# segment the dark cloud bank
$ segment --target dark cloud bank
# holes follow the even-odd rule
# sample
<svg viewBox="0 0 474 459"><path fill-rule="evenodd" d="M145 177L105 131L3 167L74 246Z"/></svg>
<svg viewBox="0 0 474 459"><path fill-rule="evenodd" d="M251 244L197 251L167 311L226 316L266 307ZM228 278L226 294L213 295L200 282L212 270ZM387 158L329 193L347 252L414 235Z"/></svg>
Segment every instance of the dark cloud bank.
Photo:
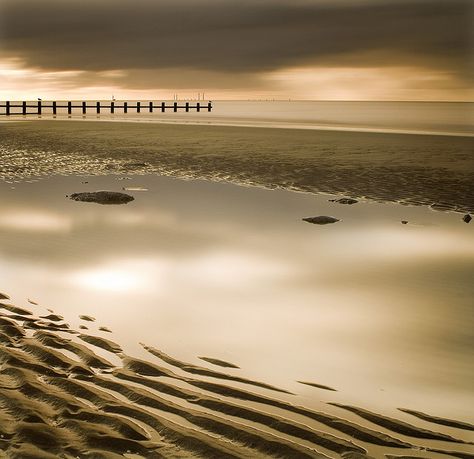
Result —
<svg viewBox="0 0 474 459"><path fill-rule="evenodd" d="M46 70L74 70L103 71L118 69L146 72L158 69L193 69L197 71L254 75L291 66L420 66L448 72L459 79L468 80L470 73L470 29L472 25L472 2L468 0L386 0L382 1L272 0L42 0L0 0L2 20L1 54L21 58L29 65Z"/></svg>

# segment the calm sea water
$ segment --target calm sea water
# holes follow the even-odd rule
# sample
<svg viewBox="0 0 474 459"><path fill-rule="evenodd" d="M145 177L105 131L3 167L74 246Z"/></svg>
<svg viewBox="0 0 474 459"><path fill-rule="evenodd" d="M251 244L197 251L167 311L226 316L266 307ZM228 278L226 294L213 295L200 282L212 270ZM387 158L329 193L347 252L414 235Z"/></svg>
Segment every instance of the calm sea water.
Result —
<svg viewBox="0 0 474 459"><path fill-rule="evenodd" d="M462 135L474 135L474 103L448 102L373 102L313 101L213 101L213 109L210 114L206 111L185 113L182 109L176 114L170 110L163 114L159 110L149 113L146 106L142 106L140 114L134 113L132 108L125 116L119 108L114 115L107 114L105 108L100 115L100 119L114 119L118 120L193 123L253 126L260 126L314 129L348 129L376 131L443 133ZM73 118L82 118L81 109L74 109ZM67 117L66 109L58 109L58 117ZM51 110L43 109L43 117L51 117ZM97 119L93 108L86 118ZM102 100L101 105L110 105L110 101ZM135 101L128 101L131 106ZM190 101L191 106L197 101ZM179 105L185 105L182 100ZM117 106L122 102L116 101ZM155 101L156 105L162 101Z"/></svg>

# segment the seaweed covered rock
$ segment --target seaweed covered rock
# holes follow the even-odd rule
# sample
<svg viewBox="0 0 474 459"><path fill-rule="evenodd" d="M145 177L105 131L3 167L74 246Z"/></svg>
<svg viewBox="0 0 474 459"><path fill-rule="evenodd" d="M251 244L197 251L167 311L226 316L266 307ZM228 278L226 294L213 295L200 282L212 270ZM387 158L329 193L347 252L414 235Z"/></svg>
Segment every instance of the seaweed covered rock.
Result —
<svg viewBox="0 0 474 459"><path fill-rule="evenodd" d="M74 193L69 196L71 200L83 202L91 202L105 205L122 204L126 204L134 200L134 197L124 193L119 192L107 191L97 191L95 192L86 192Z"/></svg>
<svg viewBox="0 0 474 459"><path fill-rule="evenodd" d="M338 219L330 216L316 216L314 217L307 217L302 219L303 221L314 224L322 225L335 223L341 220Z"/></svg>

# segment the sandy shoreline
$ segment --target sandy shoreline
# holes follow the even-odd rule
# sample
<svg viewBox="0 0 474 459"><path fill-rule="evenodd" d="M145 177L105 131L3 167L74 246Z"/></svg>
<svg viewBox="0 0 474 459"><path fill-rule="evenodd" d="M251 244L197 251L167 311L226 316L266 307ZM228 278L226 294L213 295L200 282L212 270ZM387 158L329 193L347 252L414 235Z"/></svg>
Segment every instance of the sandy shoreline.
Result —
<svg viewBox="0 0 474 459"><path fill-rule="evenodd" d="M0 267L6 292L15 295L14 301L0 293L0 458L204 457L355 458L473 458L473 426L464 410L471 395L467 377L472 260L472 228L453 213L432 213L418 205L438 203L441 210L472 210L470 139L359 133L321 133L287 130L99 123L35 122L0 126L0 176L3 200L0 204ZM101 189L124 191L133 195L135 200L115 207L71 201L70 194ZM186 182L158 174L311 192L303 194L195 180ZM315 215L336 215L338 222L329 228L309 225L300 219ZM317 192L367 197L354 205L342 205ZM414 207L366 202L373 200L418 204Z"/></svg>
<svg viewBox="0 0 474 459"><path fill-rule="evenodd" d="M1 154L0 177L9 181L54 174L144 174L155 173L187 178L201 178L274 188L283 188L315 193L320 192L417 205L434 205L440 209L470 212L474 210L472 175L474 160L471 153L474 146L474 138L356 132L315 131L284 129L150 124L142 123L103 123L99 122L71 123L64 121L37 121L24 123L2 124L0 143Z"/></svg>
<svg viewBox="0 0 474 459"><path fill-rule="evenodd" d="M151 346L144 346L150 355L150 360L141 360L125 354L120 345L107 338L82 333L69 327L64 318L53 313L39 316L29 310L15 306L2 294L0 321L0 352L2 363L0 372L1 432L0 449L10 458L94 457L113 458L128 452L144 457L204 457L208 458L245 457L317 458L330 457L371 457L369 449L378 458L381 450L387 455L415 455L472 457L468 452L471 447L451 432L461 435L474 429L472 425L408 410L411 423L348 405L335 404L339 409L340 416L331 414L331 404L327 405L327 412L319 412L278 399L279 389L259 382L240 378L239 371L192 365L173 358ZM347 411L357 414L357 422L344 419ZM266 388L266 395L260 395L251 388L256 385ZM430 429L415 425L420 417ZM450 426L450 433L441 433L446 426ZM232 381L240 381L245 387L234 385Z"/></svg>

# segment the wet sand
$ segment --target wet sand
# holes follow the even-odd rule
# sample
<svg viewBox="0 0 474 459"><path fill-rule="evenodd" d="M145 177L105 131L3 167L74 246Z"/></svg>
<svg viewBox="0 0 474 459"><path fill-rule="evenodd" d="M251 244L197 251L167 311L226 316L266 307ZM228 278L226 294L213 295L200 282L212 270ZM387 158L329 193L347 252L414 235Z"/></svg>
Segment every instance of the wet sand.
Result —
<svg viewBox="0 0 474 459"><path fill-rule="evenodd" d="M261 382L239 378L237 369L231 374L189 364L167 355L153 347L145 346L150 355L148 360L137 359L124 353L120 344L99 336L85 335L48 317L37 317L34 312L19 308L4 300L0 305L0 407L1 431L0 450L11 458L95 457L112 458L132 454L147 458L176 457L236 458L247 457L309 458L340 457L383 457L382 451L388 457L472 457L472 443L462 439L464 432L474 430L470 424L422 414L428 428L416 425L421 414L415 412L409 422L391 418L356 407L327 403L327 411L316 411L280 399L277 394L283 390ZM346 420L343 410L338 417L331 413L332 404L357 415L355 421ZM265 396L253 391L254 386L265 388ZM234 386L231 381L244 382L244 389ZM442 433L443 427L450 426L450 433Z"/></svg>
<svg viewBox="0 0 474 459"><path fill-rule="evenodd" d="M474 457L472 412L472 320L473 224L465 224L460 213L430 211L427 207L462 212L474 210L472 138L352 132L314 132L293 130L42 121L0 125L0 219L0 273L5 291L0 294L0 458L85 457L244 457L419 458ZM130 194L130 199L113 201L94 198L103 190ZM183 181L157 175L254 185L246 187L197 180ZM342 195L360 199L357 203L337 202ZM326 221L330 215L335 224L307 224Z"/></svg>
<svg viewBox="0 0 474 459"><path fill-rule="evenodd" d="M187 178L199 178L276 188L347 195L353 197L418 205L432 205L441 210L474 211L473 159L474 137L355 132L209 126L165 125L154 123L43 121L1 123L0 128L0 177L9 181L53 174L142 174L156 173Z"/></svg>
<svg viewBox="0 0 474 459"><path fill-rule="evenodd" d="M473 425L469 418L470 382L470 300L472 296L472 228L456 213L434 212L418 207L360 202L348 206L333 201L335 196L321 196L150 176L71 177L51 178L32 183L3 184L0 218L0 270L6 289L0 296L0 436L0 449L9 457L116 457L129 451L141 457L354 457L416 457L421 458L472 457ZM123 206L71 201L66 195L98 189L121 190L123 183L150 190L133 192L135 199ZM310 214L337 215L340 221L333 225L309 225L300 218Z"/></svg>

